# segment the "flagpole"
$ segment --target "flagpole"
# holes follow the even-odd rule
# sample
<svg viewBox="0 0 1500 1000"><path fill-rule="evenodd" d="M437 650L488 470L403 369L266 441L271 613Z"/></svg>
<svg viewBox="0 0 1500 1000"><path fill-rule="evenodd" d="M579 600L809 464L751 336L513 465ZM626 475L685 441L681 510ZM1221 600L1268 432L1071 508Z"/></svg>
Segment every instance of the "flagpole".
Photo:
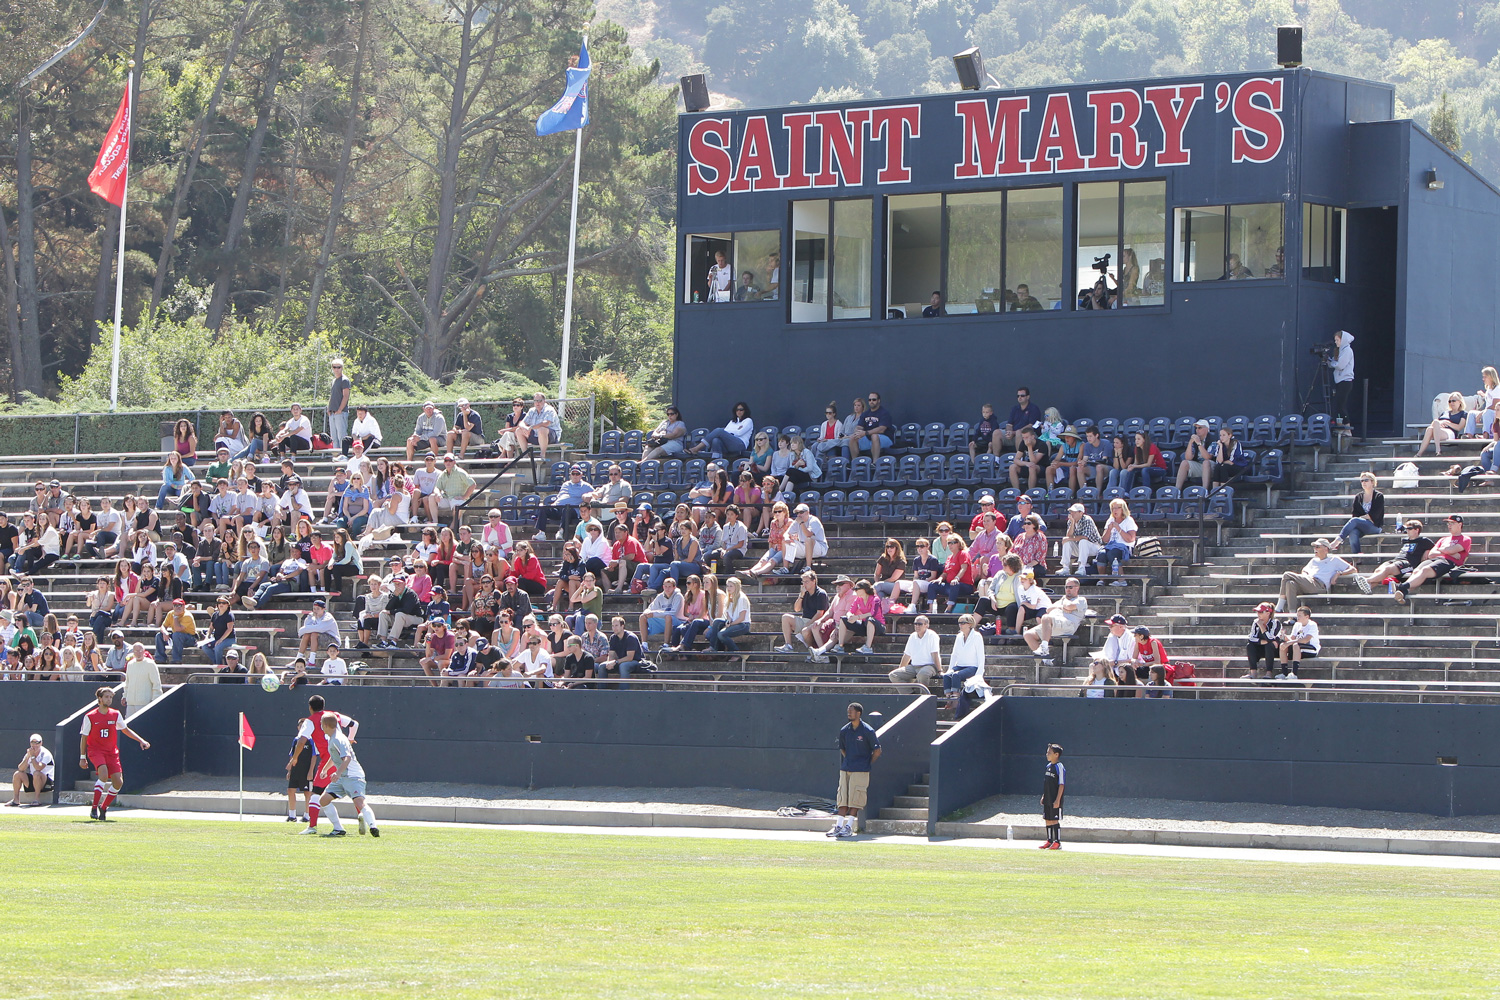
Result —
<svg viewBox="0 0 1500 1000"><path fill-rule="evenodd" d="M578 216L580 168L583 133L587 123L586 119L575 132L575 156L573 170L573 184L570 220L568 266L565 289L565 308L563 321L562 346L559 391L559 406L566 397L570 362L571 318L572 314L577 221ZM586 35L582 42L586 49Z"/></svg>
<svg viewBox="0 0 1500 1000"><path fill-rule="evenodd" d="M135 61L130 59L127 77L127 118L128 126L127 137L125 183L122 187L116 272L115 307L111 369L110 410L115 413L117 406L119 365L120 361L125 244L126 232L126 208L128 200L128 190L130 141L133 137L133 89Z"/></svg>
<svg viewBox="0 0 1500 1000"><path fill-rule="evenodd" d="M245 718L244 713L240 711L240 734L238 739L239 751L239 819L243 821L244 770L244 754L245 750L243 737Z"/></svg>

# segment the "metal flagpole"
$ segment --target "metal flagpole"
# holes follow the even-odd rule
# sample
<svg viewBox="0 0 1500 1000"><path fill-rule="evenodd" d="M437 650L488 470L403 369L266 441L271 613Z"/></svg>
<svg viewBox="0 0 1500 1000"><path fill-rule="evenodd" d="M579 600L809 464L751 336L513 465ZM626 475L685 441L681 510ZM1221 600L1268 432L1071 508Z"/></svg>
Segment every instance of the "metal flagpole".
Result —
<svg viewBox="0 0 1500 1000"><path fill-rule="evenodd" d="M133 90L135 62L131 59L127 76L127 162L125 176L126 182L121 195L120 216L116 278L114 327L111 372L110 410L115 413L117 406L119 365L120 360L125 241L126 233L126 208L128 201L129 159L130 147L133 143Z"/></svg>
<svg viewBox="0 0 1500 1000"><path fill-rule="evenodd" d="M562 349L559 390L559 404L566 398L570 359L571 319L573 301L574 265L579 196L579 183L582 139L586 122L575 131L575 160L573 170L573 186L570 224L568 265L565 289L565 306L562 337ZM583 43L586 47L586 36Z"/></svg>

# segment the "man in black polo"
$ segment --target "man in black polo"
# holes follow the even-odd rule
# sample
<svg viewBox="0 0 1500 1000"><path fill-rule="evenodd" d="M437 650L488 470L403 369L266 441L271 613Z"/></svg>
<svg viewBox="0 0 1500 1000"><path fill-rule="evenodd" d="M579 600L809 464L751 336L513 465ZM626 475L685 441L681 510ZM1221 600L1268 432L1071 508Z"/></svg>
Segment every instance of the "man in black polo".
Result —
<svg viewBox="0 0 1500 1000"><path fill-rule="evenodd" d="M858 814L866 802L871 766L879 758L881 751L876 730L863 720L863 706L855 701L847 707L848 722L839 732L840 769L837 799L838 815L833 826L826 835L830 837L842 838L855 836L858 826Z"/></svg>

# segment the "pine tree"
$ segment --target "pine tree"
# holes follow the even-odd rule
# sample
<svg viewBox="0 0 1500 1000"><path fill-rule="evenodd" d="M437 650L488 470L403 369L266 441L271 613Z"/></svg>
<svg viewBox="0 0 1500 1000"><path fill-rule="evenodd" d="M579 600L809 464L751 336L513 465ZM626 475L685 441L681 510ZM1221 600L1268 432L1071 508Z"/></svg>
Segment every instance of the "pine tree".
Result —
<svg viewBox="0 0 1500 1000"><path fill-rule="evenodd" d="M1451 104L1448 93L1443 91L1439 105L1432 114L1429 131L1434 139L1446 146L1456 155L1461 154L1463 143L1458 124L1457 116Z"/></svg>

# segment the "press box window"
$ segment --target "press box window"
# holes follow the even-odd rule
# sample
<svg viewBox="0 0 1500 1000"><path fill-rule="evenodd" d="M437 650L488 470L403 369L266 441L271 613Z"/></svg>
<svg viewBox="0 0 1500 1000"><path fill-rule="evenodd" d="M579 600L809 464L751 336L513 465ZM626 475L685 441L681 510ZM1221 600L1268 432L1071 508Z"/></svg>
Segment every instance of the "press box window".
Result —
<svg viewBox="0 0 1500 1000"><path fill-rule="evenodd" d="M1346 232L1346 212L1343 208L1304 203L1303 212L1302 275L1307 280L1327 282L1343 282Z"/></svg>
<svg viewBox="0 0 1500 1000"><path fill-rule="evenodd" d="M779 298L780 276L780 232L775 230L727 233L695 234L687 236L687 271L683 302L752 302Z"/></svg>
<svg viewBox="0 0 1500 1000"><path fill-rule="evenodd" d="M1079 309L1132 307L1163 304L1166 264L1165 181L1082 183L1077 186L1077 245L1075 265Z"/></svg>
<svg viewBox="0 0 1500 1000"><path fill-rule="evenodd" d="M793 323L824 322L837 319L869 319L871 314L871 261L872 203L870 199L818 200L797 202L792 205L793 245L790 318Z"/></svg>
<svg viewBox="0 0 1500 1000"><path fill-rule="evenodd" d="M1280 279L1285 277L1283 207L1281 203L1179 208L1175 214L1178 254L1173 273L1177 281Z"/></svg>

